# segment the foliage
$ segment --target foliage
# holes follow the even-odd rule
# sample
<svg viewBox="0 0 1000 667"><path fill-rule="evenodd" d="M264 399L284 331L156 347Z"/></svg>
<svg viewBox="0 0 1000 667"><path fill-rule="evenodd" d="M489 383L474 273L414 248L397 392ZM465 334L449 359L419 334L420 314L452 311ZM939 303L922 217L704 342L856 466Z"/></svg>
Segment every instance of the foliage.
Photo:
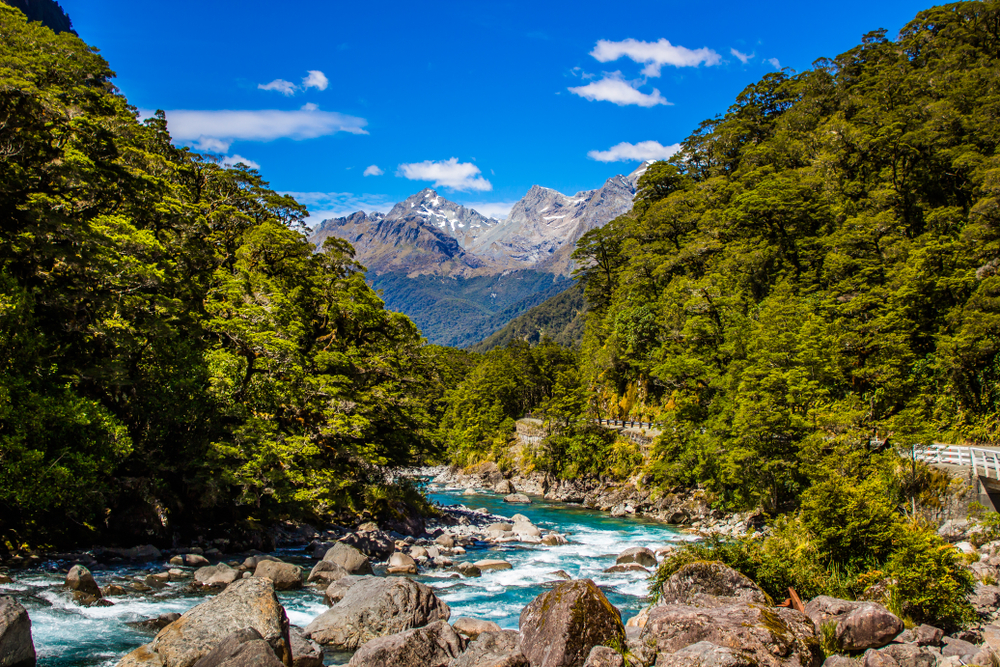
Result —
<svg viewBox="0 0 1000 667"><path fill-rule="evenodd" d="M536 344L546 337L565 347L577 347L583 335L585 307L583 288L580 283L574 283L573 286L530 309L509 322L501 329L483 340L468 347L475 352L484 353L497 347L505 346L513 339L523 340L531 344Z"/></svg>

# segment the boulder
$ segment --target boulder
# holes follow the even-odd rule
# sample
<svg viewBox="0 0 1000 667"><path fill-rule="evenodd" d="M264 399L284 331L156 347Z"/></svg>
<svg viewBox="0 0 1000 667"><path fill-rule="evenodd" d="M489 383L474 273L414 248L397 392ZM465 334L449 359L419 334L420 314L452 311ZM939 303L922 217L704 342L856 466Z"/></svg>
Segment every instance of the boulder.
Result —
<svg viewBox="0 0 1000 667"><path fill-rule="evenodd" d="M556 533L549 533L542 537L541 542L543 545L550 546L555 546L568 544L567 538L560 534Z"/></svg>
<svg viewBox="0 0 1000 667"><path fill-rule="evenodd" d="M866 602L838 620L835 632L835 639L840 647L848 651L860 651L871 648L878 648L884 646L904 630L904 623L880 604Z"/></svg>
<svg viewBox="0 0 1000 667"><path fill-rule="evenodd" d="M151 642L131 652L118 663L118 667L191 667L229 636L242 630L254 629L277 657L281 656L279 663L291 664L291 656L287 617L275 594L273 584L269 579L252 577L234 582L219 594L196 606L162 629Z"/></svg>
<svg viewBox="0 0 1000 667"><path fill-rule="evenodd" d="M474 563L463 562L455 566L455 570L465 577L480 577L482 574L482 570Z"/></svg>
<svg viewBox="0 0 1000 667"><path fill-rule="evenodd" d="M867 649L861 660L861 667L899 667L899 663L890 654L872 649Z"/></svg>
<svg viewBox="0 0 1000 667"><path fill-rule="evenodd" d="M518 523L525 523L532 524L531 520L526 516L519 513L515 513L511 518L511 522L515 524Z"/></svg>
<svg viewBox="0 0 1000 667"><path fill-rule="evenodd" d="M319 582L327 586L331 583L340 579L349 574L346 569L334 562L325 560L320 560L313 568L307 578L307 583Z"/></svg>
<svg viewBox="0 0 1000 667"><path fill-rule="evenodd" d="M89 569L82 565L74 565L69 571L64 582L71 590L76 591L98 598L102 596L101 591L92 574Z"/></svg>
<svg viewBox="0 0 1000 667"><path fill-rule="evenodd" d="M324 650L316 643L306 638L302 629L297 626L290 626L289 632L292 660L292 667L323 667Z"/></svg>
<svg viewBox="0 0 1000 667"><path fill-rule="evenodd" d="M901 644L893 643L879 650L879 652L885 653L891 656L902 667L934 667L937 663L937 656L928 649L914 644Z"/></svg>
<svg viewBox="0 0 1000 667"><path fill-rule="evenodd" d="M8 575L1 573L0 574L0 584L9 584L13 583L13 579Z"/></svg>
<svg viewBox="0 0 1000 667"><path fill-rule="evenodd" d="M720 607L698 607L682 605L666 605L653 607L641 632L640 641L658 654L675 653L698 642L707 642L716 646L726 647L736 652L739 659L749 660L757 667L819 667L823 661L823 653L813 624L807 616L790 608L771 608L757 603L739 603Z"/></svg>
<svg viewBox="0 0 1000 667"><path fill-rule="evenodd" d="M505 570L513 568L512 564L504 560L496 559L486 559L477 561L473 564L482 572L494 570Z"/></svg>
<svg viewBox="0 0 1000 667"><path fill-rule="evenodd" d="M452 623L453 629L458 633L471 639L475 639L481 634L485 632L499 632L501 629L495 622L467 617L460 617Z"/></svg>
<svg viewBox="0 0 1000 667"><path fill-rule="evenodd" d="M514 494L516 490L512 483L508 480L504 479L496 484L493 490L497 493L503 495L507 495Z"/></svg>
<svg viewBox="0 0 1000 667"><path fill-rule="evenodd" d="M224 638L210 651L196 662L193 667L284 667L283 663L278 659L273 648L261 636L259 632L252 628L248 628L231 634Z"/></svg>
<svg viewBox="0 0 1000 667"><path fill-rule="evenodd" d="M194 576L195 581L206 586L225 586L231 584L239 578L241 573L223 562L216 565L203 567L195 571ZM147 579L146 585L152 585Z"/></svg>
<svg viewBox="0 0 1000 667"><path fill-rule="evenodd" d="M660 603L668 605L683 605L706 608L726 606L742 602L766 605L770 603L768 597L760 587L744 575L720 562L714 561L697 561L684 566L678 570L662 584Z"/></svg>
<svg viewBox="0 0 1000 667"><path fill-rule="evenodd" d="M604 570L605 573L616 573L637 572L648 573L649 571L643 566L636 563L627 563L623 564L617 564Z"/></svg>
<svg viewBox="0 0 1000 667"><path fill-rule="evenodd" d="M512 529L515 534L520 537L528 536L531 537L541 537L541 530L536 526L530 523L519 522L514 524Z"/></svg>
<svg viewBox="0 0 1000 667"><path fill-rule="evenodd" d="M703 640L669 654L661 654L656 657L656 667L755 667L755 664L748 654L726 646L720 646ZM851 667L857 667L856 663L852 662Z"/></svg>
<svg viewBox="0 0 1000 667"><path fill-rule="evenodd" d="M944 636L943 630L926 624L923 624L913 629L914 640L918 645L925 646L939 646Z"/></svg>
<svg viewBox="0 0 1000 667"><path fill-rule="evenodd" d="M262 561L256 568L253 577L267 578L273 581L276 590L292 590L302 588L302 574L298 566L289 563L270 561Z"/></svg>
<svg viewBox="0 0 1000 667"><path fill-rule="evenodd" d="M415 560L410 556L404 553L396 551L389 557L387 574L417 574L417 566Z"/></svg>
<svg viewBox="0 0 1000 667"><path fill-rule="evenodd" d="M955 656L962 658L964 663L970 662L973 656L978 653L979 647L967 641L952 637L944 637L942 643L941 654L946 657Z"/></svg>
<svg viewBox="0 0 1000 667"><path fill-rule="evenodd" d="M36 655L31 632L31 621L25 608L11 597L3 595L0 599L0 667L33 667L36 663Z"/></svg>
<svg viewBox="0 0 1000 667"><path fill-rule="evenodd" d="M655 554L649 549L645 547L630 547L622 552L616 559L616 564L636 563L645 567L654 567L658 564Z"/></svg>
<svg viewBox="0 0 1000 667"><path fill-rule="evenodd" d="M625 667L624 657L620 653L609 647L603 646L595 646L588 655L583 667Z"/></svg>
<svg viewBox="0 0 1000 667"><path fill-rule="evenodd" d="M982 630L982 634L983 642L1000 655L1000 626L994 625L987 625Z"/></svg>
<svg viewBox="0 0 1000 667"><path fill-rule="evenodd" d="M349 544L344 542L338 542L325 553L323 560L337 564L349 574L374 574L369 559L360 550Z"/></svg>
<svg viewBox="0 0 1000 667"><path fill-rule="evenodd" d="M597 586L589 578L561 583L537 597L523 609L520 616L521 650L534 667L578 667L583 664L593 647L615 641L625 644L625 631L619 611L613 607Z"/></svg>
<svg viewBox="0 0 1000 667"><path fill-rule="evenodd" d="M502 533L513 530L513 524L509 523L497 522L499 523L493 523L487 526L485 531L488 533Z"/></svg>
<svg viewBox="0 0 1000 667"><path fill-rule="evenodd" d="M446 533L435 538L434 542L439 545L446 548L454 548L456 545L455 537L447 533Z"/></svg>
<svg viewBox="0 0 1000 667"><path fill-rule="evenodd" d="M340 542L354 547L359 551L373 560L380 561L388 559L395 550L395 542L388 534L380 530L371 530L351 533L342 538Z"/></svg>
<svg viewBox="0 0 1000 667"><path fill-rule="evenodd" d="M210 561L202 555L196 554L184 554L182 557L182 564L192 567L199 567L209 565ZM170 559L172 564L174 559Z"/></svg>
<svg viewBox="0 0 1000 667"><path fill-rule="evenodd" d="M835 654L828 657L823 663L822 667L859 667L858 661L842 655Z"/></svg>
<svg viewBox="0 0 1000 667"><path fill-rule="evenodd" d="M142 621L132 622L126 624L147 631L157 632L174 621L180 618L181 614L174 612L169 612L160 615L154 618L150 618Z"/></svg>
<svg viewBox="0 0 1000 667"><path fill-rule="evenodd" d="M969 600L978 615L985 618L993 614L1000 605L1000 586L977 584Z"/></svg>
<svg viewBox="0 0 1000 667"><path fill-rule="evenodd" d="M373 575L348 575L329 584L324 593L324 600L327 605L332 606L341 600L350 588L361 581L373 578Z"/></svg>
<svg viewBox="0 0 1000 667"><path fill-rule="evenodd" d="M388 510L380 516L380 523L388 530L403 535L416 537L423 534L426 528L424 520L420 513L414 506L402 501L395 500L389 502Z"/></svg>
<svg viewBox="0 0 1000 667"><path fill-rule="evenodd" d="M466 650L455 661L451 663L449 667L529 667L529 661L520 650L520 636L518 632L510 630L493 631L481 634L467 646Z"/></svg>
<svg viewBox="0 0 1000 667"><path fill-rule="evenodd" d="M514 504L531 504L531 500L526 495L518 493L512 493L504 497L504 502Z"/></svg>
<svg viewBox="0 0 1000 667"><path fill-rule="evenodd" d="M455 633L445 620L441 620L426 626L372 639L366 643L354 654L348 665L358 667L446 667L461 654L465 646L465 640Z"/></svg>
<svg viewBox="0 0 1000 667"><path fill-rule="evenodd" d="M397 633L441 620L448 620L450 613L449 606L439 599L429 587L403 577L383 578L372 577L363 579L350 587L339 602L312 621L305 629L306 635L321 644L345 650L353 650L374 638Z"/></svg>

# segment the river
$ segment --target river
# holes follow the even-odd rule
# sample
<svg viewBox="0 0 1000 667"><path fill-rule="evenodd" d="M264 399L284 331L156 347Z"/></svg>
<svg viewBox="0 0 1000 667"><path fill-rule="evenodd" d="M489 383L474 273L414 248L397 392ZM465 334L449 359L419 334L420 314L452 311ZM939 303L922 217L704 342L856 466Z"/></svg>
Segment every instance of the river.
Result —
<svg viewBox="0 0 1000 667"><path fill-rule="evenodd" d="M592 578L627 619L641 609L649 585L643 573L603 573L613 564L617 554L631 546L659 547L686 538L674 528L639 518L612 518L607 514L561 503L549 503L537 498L529 505L508 505L496 494L461 495L462 490L430 486L427 497L442 505L462 504L507 516L520 512L541 528L555 529L569 537L569 544L553 547L512 543L468 548L468 554L452 557L457 562L501 557L514 565L512 570L487 572L480 578L454 579L451 572L435 569L414 578L434 588L452 609L452 617L469 616L496 621L502 628L517 629L520 610L556 578L552 573L561 569L574 578ZM115 606L83 608L73 603L62 585L68 563L47 562L39 569L11 573L15 583L0 585L0 592L16 597L29 611L39 667L113 667L124 654L151 640L152 635L127 624L169 612L184 612L206 597L192 591L183 582L154 593L112 599ZM292 624L304 627L325 609L320 591L305 589L278 593ZM135 566L93 571L101 587L167 569L163 561ZM283 549L274 553L283 560L309 567L315 562L301 549ZM345 664L349 656L331 653L325 663L331 665Z"/></svg>

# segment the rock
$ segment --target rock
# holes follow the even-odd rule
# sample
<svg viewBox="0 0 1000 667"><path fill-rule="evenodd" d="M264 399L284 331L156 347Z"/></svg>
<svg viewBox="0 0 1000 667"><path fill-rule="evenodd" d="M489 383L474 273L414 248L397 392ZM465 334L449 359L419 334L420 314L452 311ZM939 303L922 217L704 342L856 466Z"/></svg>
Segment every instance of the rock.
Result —
<svg viewBox="0 0 1000 667"><path fill-rule="evenodd" d="M286 662L285 657L291 658L287 617L275 594L272 582L265 578L247 578L232 583L223 592L196 606L162 629L152 641L130 653L118 663L118 667L191 667L229 636L242 630L254 629L277 657L281 656L278 665Z"/></svg>
<svg viewBox="0 0 1000 667"><path fill-rule="evenodd" d="M987 625L982 630L982 636L984 643L1000 655L1000 626L994 625Z"/></svg>
<svg viewBox="0 0 1000 667"><path fill-rule="evenodd" d="M414 559L426 559L429 555L427 551L424 547L416 546L410 549L410 556Z"/></svg>
<svg viewBox="0 0 1000 667"><path fill-rule="evenodd" d="M513 530L513 524L500 522L502 523L495 523L491 524L486 527L486 533L502 533Z"/></svg>
<svg viewBox="0 0 1000 667"><path fill-rule="evenodd" d="M543 545L550 546L555 546L568 544L567 538L560 534L556 533L549 533L542 537L541 542Z"/></svg>
<svg viewBox="0 0 1000 667"><path fill-rule="evenodd" d="M417 574L417 566L414 559L404 553L396 551L389 557L387 574Z"/></svg>
<svg viewBox="0 0 1000 667"><path fill-rule="evenodd" d="M697 561L684 566L678 570L665 581L661 589L661 603L669 605L675 604L706 608L726 606L741 602L754 603L766 605L771 603L763 590L747 577L722 563L715 561Z"/></svg>
<svg viewBox="0 0 1000 667"><path fill-rule="evenodd" d="M191 573L187 571L175 568L174 569L170 569L167 573L169 581L175 582L193 577Z"/></svg>
<svg viewBox="0 0 1000 667"><path fill-rule="evenodd" d="M480 577L482 573L481 569L473 563L463 562L456 565L454 569L465 577Z"/></svg>
<svg viewBox="0 0 1000 667"><path fill-rule="evenodd" d="M648 574L649 570L637 563L628 563L624 564L617 564L604 570L605 573L643 572Z"/></svg>
<svg viewBox="0 0 1000 667"><path fill-rule="evenodd" d="M80 592L94 597L99 599L102 595L99 587L89 569L82 565L74 565L69 571L64 582L71 590Z"/></svg>
<svg viewBox="0 0 1000 667"><path fill-rule="evenodd" d="M290 626L289 632L292 660L292 667L323 667L324 652L320 645L306 638L302 629L297 626Z"/></svg>
<svg viewBox="0 0 1000 667"><path fill-rule="evenodd" d="M426 527L423 518L414 505L398 500L389 501L387 511L380 515L380 521L387 530L408 536L418 536L424 534Z"/></svg>
<svg viewBox="0 0 1000 667"><path fill-rule="evenodd" d="M329 645L344 650L353 650L374 638L400 632L441 620L448 620L450 613L449 606L439 599L429 587L403 577L383 578L372 577L361 580L350 587L339 602L312 621L305 629L307 636L323 645Z"/></svg>
<svg viewBox="0 0 1000 667"><path fill-rule="evenodd" d="M964 554L970 554L977 553L977 549L970 542L966 541L962 541L955 544L954 547L960 552Z"/></svg>
<svg viewBox="0 0 1000 667"><path fill-rule="evenodd" d="M299 567L293 564L289 563L270 561L262 561L257 567L253 576L256 577L267 578L274 582L274 586L276 590L292 590L302 588L302 575Z"/></svg>
<svg viewBox="0 0 1000 667"><path fill-rule="evenodd" d="M242 567L253 573L259 564L265 561L283 562L279 559L270 555L258 554L259 555L248 556L243 562Z"/></svg>
<svg viewBox="0 0 1000 667"><path fill-rule="evenodd" d="M881 605L865 601L861 606L855 609L839 620L834 636L837 642L844 650L857 651L885 646L905 628L903 622Z"/></svg>
<svg viewBox="0 0 1000 667"><path fill-rule="evenodd" d="M522 638L521 650L534 667L568 667L582 665L593 647L613 641L625 644L625 630L618 610L614 608L596 585L588 579L560 583L552 589L538 596L521 611L519 626Z"/></svg>
<svg viewBox="0 0 1000 667"><path fill-rule="evenodd" d="M13 583L13 579L9 576L5 574L0 573L0 585L5 584L9 584Z"/></svg>
<svg viewBox="0 0 1000 667"><path fill-rule="evenodd" d="M524 515L519 513L515 513L511 518L511 522L514 524L521 523L525 523L530 524L532 523L530 519Z"/></svg>
<svg viewBox="0 0 1000 667"><path fill-rule="evenodd" d="M513 568L512 564L504 560L496 559L486 559L477 561L473 564L482 572L494 570L505 570Z"/></svg>
<svg viewBox="0 0 1000 667"><path fill-rule="evenodd" d="M754 667L753 661L743 652L725 646L721 646L702 640L671 654L661 654L656 657L656 666L661 667ZM852 662L851 667L857 667L856 663Z"/></svg>
<svg viewBox="0 0 1000 667"><path fill-rule="evenodd" d="M858 661L845 656L835 654L828 657L823 663L822 667L859 667Z"/></svg>
<svg viewBox="0 0 1000 667"><path fill-rule="evenodd" d="M616 559L616 564L632 563L636 563L645 567L654 567L658 564L655 554L649 549L645 547L632 547L623 551Z"/></svg>
<svg viewBox="0 0 1000 667"><path fill-rule="evenodd" d="M184 566L184 559L182 555L175 555L169 559L168 564L176 566Z"/></svg>
<svg viewBox="0 0 1000 667"><path fill-rule="evenodd" d="M968 520L949 520L944 522L938 529L938 534L945 539L951 542L956 542L961 540L967 535L970 525Z"/></svg>
<svg viewBox="0 0 1000 667"><path fill-rule="evenodd" d="M939 646L944 636L943 630L926 624L922 624L913 630L914 640L918 645L925 646Z"/></svg>
<svg viewBox="0 0 1000 667"><path fill-rule="evenodd" d="M192 567L197 567L206 566L210 564L209 560L203 556L198 554L189 553L182 556L183 564ZM172 558L170 564L174 564Z"/></svg>
<svg viewBox="0 0 1000 667"><path fill-rule="evenodd" d="M990 666L995 665L996 654L990 647L982 647L972 659L971 665Z"/></svg>
<svg viewBox="0 0 1000 667"><path fill-rule="evenodd" d="M314 566L307 578L307 583L321 582L322 584L327 585L348 575L348 571L336 563L331 561L322 560Z"/></svg>
<svg viewBox="0 0 1000 667"><path fill-rule="evenodd" d="M225 563L220 563L216 565L203 567L195 571L194 576L195 581L206 586L225 586L230 584L237 580L239 576L239 572ZM146 585L150 585L148 580Z"/></svg>
<svg viewBox="0 0 1000 667"><path fill-rule="evenodd" d="M455 633L446 621L441 620L427 626L373 639L364 644L351 659L348 665L358 667L446 667L461 654L465 646L465 640Z"/></svg>
<svg viewBox="0 0 1000 667"><path fill-rule="evenodd" d="M380 561L388 559L395 550L395 542L388 534L379 530L350 533L339 541L343 543L354 547L359 551L373 560Z"/></svg>
<svg viewBox="0 0 1000 667"><path fill-rule="evenodd" d="M727 647L739 653L739 657L758 667L819 667L824 660L815 628L807 616L790 608L771 608L755 603L738 603L729 606L713 607L698 607L668 604L652 608L640 635L640 642L660 654L677 652L697 642L708 642L716 646Z"/></svg>
<svg viewBox="0 0 1000 667"><path fill-rule="evenodd" d="M103 595L107 597L122 596L126 595L127 591L122 586L114 584L110 584L102 590Z"/></svg>
<svg viewBox="0 0 1000 667"><path fill-rule="evenodd" d="M891 656L902 667L935 667L937 662L937 657L929 649L913 644L899 644L893 643L879 650L879 652L885 653Z"/></svg>
<svg viewBox="0 0 1000 667"><path fill-rule="evenodd" d="M519 536L541 537L541 530L532 524L520 522L514 524L512 529L515 534Z"/></svg>
<svg viewBox="0 0 1000 667"><path fill-rule="evenodd" d="M595 646L589 654L583 667L625 667L624 658L620 653L611 648L604 646Z"/></svg>
<svg viewBox="0 0 1000 667"><path fill-rule="evenodd" d="M485 632L498 632L502 629L494 622L467 617L460 617L452 623L453 630L458 633L471 639L475 639L481 634Z"/></svg>
<svg viewBox="0 0 1000 667"><path fill-rule="evenodd" d="M0 667L33 667L36 663L36 655L31 632L31 621L25 608L11 597L3 595L0 599Z"/></svg>
<svg viewBox="0 0 1000 667"><path fill-rule="evenodd" d="M324 602L330 606L332 606L341 600L350 588L359 582L373 577L373 575L348 575L333 582L325 589L324 598Z"/></svg>
<svg viewBox="0 0 1000 667"><path fill-rule="evenodd" d="M141 621L127 624L141 629L156 632L160 630L176 620L180 618L181 614L173 612L161 614L157 617L148 619Z"/></svg>
<svg viewBox="0 0 1000 667"><path fill-rule="evenodd" d="M640 612L626 621L625 625L627 632L629 628L640 628L644 627L647 621L651 607L644 607Z"/></svg>
<svg viewBox="0 0 1000 667"><path fill-rule="evenodd" d="M454 548L456 545L455 539L452 535L445 533L435 538L434 542L439 545L446 548Z"/></svg>
<svg viewBox="0 0 1000 667"><path fill-rule="evenodd" d="M563 570L558 570L550 573L548 575L567 581L572 580L572 576L571 576Z"/></svg>
<svg viewBox="0 0 1000 667"><path fill-rule="evenodd" d="M259 632L252 628L248 628L233 633L224 638L210 651L196 662L193 667L284 667L283 663L276 656L274 650L261 636Z"/></svg>
<svg viewBox="0 0 1000 667"><path fill-rule="evenodd" d="M888 653L878 651L874 649L867 649L863 656L861 662L861 667L899 667L899 663Z"/></svg>
<svg viewBox="0 0 1000 667"><path fill-rule="evenodd" d="M471 488L467 488L463 491L463 495L477 495L477 491L474 489L470 487Z"/></svg>
<svg viewBox="0 0 1000 667"><path fill-rule="evenodd" d="M994 613L1000 605L1000 586L977 584L969 600L976 612L982 617L987 617Z"/></svg>
<svg viewBox="0 0 1000 667"><path fill-rule="evenodd" d="M979 651L978 647L969 642L952 637L944 637L942 643L941 654L946 657L951 656L957 656L963 659L964 662L968 662Z"/></svg>
<svg viewBox="0 0 1000 667"><path fill-rule="evenodd" d="M338 565L350 574L374 574L369 559L359 550L353 546L344 542L338 542L326 552L323 558L324 561L328 561Z"/></svg>
<svg viewBox="0 0 1000 667"><path fill-rule="evenodd" d="M507 495L514 494L516 490L512 483L508 480L504 479L496 484L493 489L497 494Z"/></svg>
<svg viewBox="0 0 1000 667"><path fill-rule="evenodd" d="M518 493L514 493L508 495L503 498L504 502L514 504L531 504L531 500L526 495Z"/></svg>
<svg viewBox="0 0 1000 667"><path fill-rule="evenodd" d="M466 649L449 667L530 667L527 659L520 650L520 636L517 631L507 630L491 632L484 632L468 645Z"/></svg>

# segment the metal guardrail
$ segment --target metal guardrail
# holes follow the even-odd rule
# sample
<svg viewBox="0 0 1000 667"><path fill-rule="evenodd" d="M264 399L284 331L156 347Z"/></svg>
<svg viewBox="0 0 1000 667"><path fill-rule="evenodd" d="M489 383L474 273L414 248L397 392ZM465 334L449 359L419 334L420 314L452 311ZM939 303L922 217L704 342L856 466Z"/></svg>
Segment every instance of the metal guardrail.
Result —
<svg viewBox="0 0 1000 667"><path fill-rule="evenodd" d="M928 463L946 464L971 467L974 473L992 479L1000 480L1000 451L995 450L953 445L936 444L914 450L914 457L918 460Z"/></svg>

